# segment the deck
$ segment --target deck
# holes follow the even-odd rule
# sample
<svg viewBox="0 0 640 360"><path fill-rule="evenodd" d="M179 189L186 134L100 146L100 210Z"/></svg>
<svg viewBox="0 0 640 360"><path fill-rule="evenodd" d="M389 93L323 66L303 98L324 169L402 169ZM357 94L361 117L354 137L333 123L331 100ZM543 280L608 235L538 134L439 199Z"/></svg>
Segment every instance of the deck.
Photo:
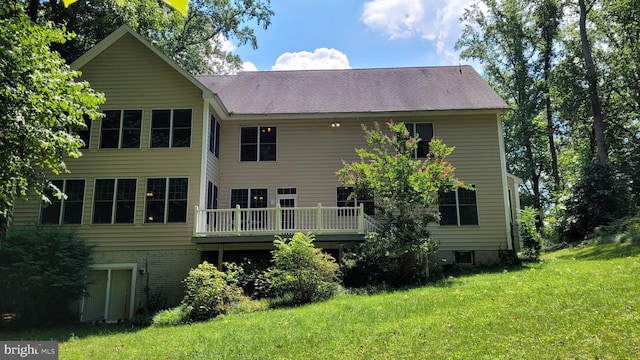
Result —
<svg viewBox="0 0 640 360"><path fill-rule="evenodd" d="M195 209L195 216L193 236L193 243L237 242L232 238L240 237L247 240L263 238L273 242L274 235L288 235L297 232L310 233L323 236L334 235L354 239L363 239L366 234L376 229L376 223L373 218L365 214L363 206L355 207L324 207L320 204L315 207L280 207L251 209L238 207L229 209Z"/></svg>

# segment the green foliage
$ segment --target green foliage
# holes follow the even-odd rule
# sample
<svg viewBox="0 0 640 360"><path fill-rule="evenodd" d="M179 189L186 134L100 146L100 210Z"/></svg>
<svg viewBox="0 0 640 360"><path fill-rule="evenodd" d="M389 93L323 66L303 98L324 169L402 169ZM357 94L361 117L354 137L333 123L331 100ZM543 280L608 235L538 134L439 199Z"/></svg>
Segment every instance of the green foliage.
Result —
<svg viewBox="0 0 640 360"><path fill-rule="evenodd" d="M189 313L190 315L189 307L185 305L179 305L179 306L172 308L160 311L153 316L152 323L153 326L174 326L187 323L189 319Z"/></svg>
<svg viewBox="0 0 640 360"><path fill-rule="evenodd" d="M274 266L267 271L267 276L271 281L271 286L278 299L277 303L284 305L298 305L327 299L334 295L339 289L339 267L334 258L313 246L314 236L310 234L295 233L292 238L284 239L279 237L273 242L276 248L273 252L273 258Z"/></svg>
<svg viewBox="0 0 640 360"><path fill-rule="evenodd" d="M437 243L430 236L427 225L438 220L438 215L435 211L439 192L460 187L471 188L455 178L455 169L446 159L455 148L444 145L439 139L432 139L429 143L429 153L426 159L414 159L414 153L418 146L419 138L411 137L404 123L388 122L388 132L383 131L377 123L372 130L363 127L368 148L355 149L361 160L351 163L344 163L337 175L343 185L356 187L354 193L363 192L373 193L376 206L376 219L380 224L380 231L367 237L364 243L357 246L353 253L347 255L349 261L348 272L353 284L381 281L396 285L405 284L424 277L427 273L427 260L429 252L435 250Z"/></svg>
<svg viewBox="0 0 640 360"><path fill-rule="evenodd" d="M69 31L76 33L78 37L57 49L68 62L72 62L120 26L126 24L154 44L166 55L174 60L184 69L194 74L215 73L226 73L240 70L242 63L238 56L223 50L222 41L229 38L239 45L248 44L257 49L257 40L254 29L260 27L265 29L270 25L273 14L269 0L247 0L239 1L217 0L190 0L187 17L183 16L164 2L148 0L130 0L121 4L115 1L99 0L77 1L68 8L64 8L62 2L22 1L35 9L29 12L58 24L66 24Z"/></svg>
<svg viewBox="0 0 640 360"><path fill-rule="evenodd" d="M585 165L582 177L576 185L572 197L567 206L567 227L565 235L568 239L574 241L583 239L597 227L610 224L614 220L626 217L633 213L633 203L629 188L629 182L624 178L617 176L610 165L602 165L593 161Z"/></svg>
<svg viewBox="0 0 640 360"><path fill-rule="evenodd" d="M518 220L520 227L520 234L522 238L524 248L523 251L523 256L525 260L531 261L535 261L539 260L542 239L536 227L537 215L538 217L537 210L532 207L528 206L521 210L519 219Z"/></svg>
<svg viewBox="0 0 640 360"><path fill-rule="evenodd" d="M76 81L80 72L71 70L62 58L49 48L56 43L64 43L73 37L49 22L37 25L30 21L19 6L13 6L10 10L5 4L0 6L0 72L2 79L0 86L0 156L3 160L0 166L0 214L9 215L16 198L26 198L33 192L42 196L49 185L45 173L61 174L67 171L64 161L66 157L76 158L81 156L80 148L84 144L74 132L85 127L83 117L99 118L98 107L104 100L104 96L92 90L87 82Z"/></svg>
<svg viewBox="0 0 640 360"><path fill-rule="evenodd" d="M46 323L70 319L72 309L70 304L82 298L86 286L90 265L92 261L92 249L81 239L75 236L73 232L57 227L38 226L38 227L11 228L6 238L2 239L0 250L0 294L0 313L15 313L20 315L23 320L30 323Z"/></svg>
<svg viewBox="0 0 640 360"><path fill-rule="evenodd" d="M219 315L227 312L231 306L240 301L242 295L242 291L238 286L227 283L226 276L223 272L217 270L215 266L205 261L196 268L190 270L188 276L182 281L185 288L185 296L181 304L188 309L188 321L207 321Z"/></svg>
<svg viewBox="0 0 640 360"><path fill-rule="evenodd" d="M259 299L272 298L274 295L271 288L271 280L265 273L265 269L258 266L248 259L239 265L235 263L224 263L224 265L227 282L238 286L242 289L244 294L248 295L252 299Z"/></svg>

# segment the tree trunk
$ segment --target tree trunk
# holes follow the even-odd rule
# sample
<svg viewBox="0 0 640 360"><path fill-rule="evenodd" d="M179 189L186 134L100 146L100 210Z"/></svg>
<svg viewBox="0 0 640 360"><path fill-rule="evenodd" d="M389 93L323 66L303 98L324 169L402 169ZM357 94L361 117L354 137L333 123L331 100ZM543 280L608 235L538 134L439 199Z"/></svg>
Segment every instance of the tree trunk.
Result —
<svg viewBox="0 0 640 360"><path fill-rule="evenodd" d="M560 178L558 168L557 151L556 151L554 135L555 131L553 122L552 105L549 87L549 74L551 67L550 61L551 56L548 52L545 56L544 67L545 86L546 88L545 101L547 124L547 134L549 145L549 149L551 157L551 164L553 180L554 180L555 190L560 189Z"/></svg>
<svg viewBox="0 0 640 360"><path fill-rule="evenodd" d="M536 223L536 229L539 233L543 226L542 217L541 219L542 209L541 197L540 184L540 174L536 169L536 165L533 159L533 153L531 141L527 139L526 144L526 152L527 160L531 165L531 173L530 175L532 183L532 189L534 194L533 207L537 210Z"/></svg>
<svg viewBox="0 0 640 360"><path fill-rule="evenodd" d="M579 22L581 43L588 85L593 117L593 126L596 143L597 159L599 163L603 165L609 162L605 144L604 129L604 122L601 103L598 91L597 75L587 34L586 21L588 10L584 0L578 0L580 11L580 18Z"/></svg>

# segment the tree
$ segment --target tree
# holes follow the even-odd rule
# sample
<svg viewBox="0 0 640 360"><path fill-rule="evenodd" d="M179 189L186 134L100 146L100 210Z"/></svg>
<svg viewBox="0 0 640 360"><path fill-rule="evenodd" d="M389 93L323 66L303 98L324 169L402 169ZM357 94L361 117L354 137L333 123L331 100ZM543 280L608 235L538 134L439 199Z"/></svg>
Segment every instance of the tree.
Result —
<svg viewBox="0 0 640 360"><path fill-rule="evenodd" d="M79 36L57 49L68 62L73 61L120 26L126 24L155 45L166 55L176 61L184 69L194 74L202 74L223 71L238 71L242 65L239 57L222 49L221 39L236 39L239 45L248 44L257 49L257 38L250 24L254 23L266 29L270 25L273 12L270 8L270 0L190 0L187 16L183 16L165 3L157 0L137 0L127 1L122 5L113 0L87 0L77 2L66 8L58 1L47 1L29 0L30 13L39 21L45 19L58 24L66 24L67 29Z"/></svg>
<svg viewBox="0 0 640 360"><path fill-rule="evenodd" d="M389 132L384 132L377 123L370 129L363 127L368 148L357 148L356 152L361 160L346 164L336 173L343 186L353 186L355 191L351 194L368 193L374 196L376 207L376 217L380 222L379 233L373 235L357 248L353 254L356 265L366 268L370 281L382 281L393 284L402 284L421 278L426 274L428 263L427 255L436 248L436 242L431 239L426 225L439 219L438 215L434 208L440 192L464 186L463 182L456 179L454 173L455 169L446 159L455 148L444 145L439 139L432 139L429 143L429 153L424 161L413 157L421 139L415 137L411 137L404 123L387 123Z"/></svg>
<svg viewBox="0 0 640 360"><path fill-rule="evenodd" d="M0 156L3 160L0 166L0 213L9 218L15 198L26 198L34 192L45 197L46 187L52 187L47 179L47 173L59 174L67 171L65 163L65 157L78 158L83 142L76 132L86 128L83 118L94 119L99 118L98 107L104 100L104 96L92 90L87 82L76 81L80 72L71 70L61 57L49 49L52 43L63 43L73 37L49 22L38 26L29 20L20 5L0 7L0 70L1 77L0 85ZM59 194L59 188L53 191Z"/></svg>
<svg viewBox="0 0 640 360"><path fill-rule="evenodd" d="M593 127L597 150L597 156L598 162L602 165L608 164L608 156L605 142L604 117L602 110L601 100L598 88L598 77L595 64L592 55L591 45L587 31L587 17L590 7L588 8L585 0L578 0L580 18L579 20L580 36L582 48L582 52L589 92L589 97L592 111L593 121Z"/></svg>
<svg viewBox="0 0 640 360"><path fill-rule="evenodd" d="M544 58L540 53L539 45L548 43L538 38L538 31L533 16L535 8L530 3L513 0L498 1L494 0L481 0L465 11L462 20L465 25L462 36L456 44L456 49L463 49L461 57L479 60L485 68L485 77L494 88L509 104L513 110L504 116L504 131L508 171L525 179L532 196L532 204L538 210L538 214L543 213L543 182L548 172L549 147L547 143L547 136L549 129L541 120L540 112L542 108L544 87L540 86L540 64L537 59ZM542 228L542 219L538 216L537 229ZM544 32L546 37L553 35L550 29Z"/></svg>
<svg viewBox="0 0 640 360"><path fill-rule="evenodd" d="M40 324L71 319L72 303L81 299L85 290L92 260L92 247L69 231L58 227L38 226L36 227L12 228L3 240L0 250L0 294L0 313L14 313L20 315L20 319L28 323Z"/></svg>

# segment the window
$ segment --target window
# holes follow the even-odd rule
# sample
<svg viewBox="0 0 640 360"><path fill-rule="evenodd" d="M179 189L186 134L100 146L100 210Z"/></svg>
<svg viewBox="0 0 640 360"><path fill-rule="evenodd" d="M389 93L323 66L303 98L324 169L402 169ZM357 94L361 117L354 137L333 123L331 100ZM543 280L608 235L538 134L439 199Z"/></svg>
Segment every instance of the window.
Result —
<svg viewBox="0 0 640 360"><path fill-rule="evenodd" d="M105 117L101 121L101 131L100 148L140 148L140 141L142 117L142 110L104 110Z"/></svg>
<svg viewBox="0 0 640 360"><path fill-rule="evenodd" d="M94 191L93 216L93 224L112 224L117 223L130 224L134 223L135 213L135 201L137 185L137 179L96 179Z"/></svg>
<svg viewBox="0 0 640 360"><path fill-rule="evenodd" d="M186 222L187 214L188 178L149 178L147 181L145 223L167 223Z"/></svg>
<svg viewBox="0 0 640 360"><path fill-rule="evenodd" d="M266 208L268 204L267 194L268 192L266 188L257 188L253 189L231 189L231 208L235 208L237 204L242 208Z"/></svg>
<svg viewBox="0 0 640 360"><path fill-rule="evenodd" d="M91 126L92 122L90 118L85 115L83 118L84 123L84 127L77 126L79 127L72 128L71 132L75 134L79 139L83 141L84 145L79 148L84 149L89 149L90 140Z"/></svg>
<svg viewBox="0 0 640 360"><path fill-rule="evenodd" d="M220 124L213 115L210 118L210 123L209 146L209 151L214 154L219 159L220 139L220 133L221 129Z"/></svg>
<svg viewBox="0 0 640 360"><path fill-rule="evenodd" d="M213 182L209 181L208 180L207 195L207 199L206 208L209 209L217 209L218 207L218 188ZM211 220L214 216L214 213L208 213L207 218L207 224L211 224Z"/></svg>
<svg viewBox="0 0 640 360"><path fill-rule="evenodd" d="M411 137L417 137L421 139L418 143L417 149L414 154L414 157L419 158L425 158L429 152L429 143L433 137L433 123L406 123L405 125L407 128Z"/></svg>
<svg viewBox="0 0 640 360"><path fill-rule="evenodd" d="M164 148L190 147L191 133L192 109L174 109L172 110L152 110L151 139L150 148Z"/></svg>
<svg viewBox="0 0 640 360"><path fill-rule="evenodd" d="M459 264L473 264L474 262L474 256L473 251L454 251L454 263Z"/></svg>
<svg viewBox="0 0 640 360"><path fill-rule="evenodd" d="M241 138L240 161L276 161L276 135L277 131L276 127L269 126L271 127L241 127Z"/></svg>
<svg viewBox="0 0 640 360"><path fill-rule="evenodd" d="M54 196L54 192L50 189L45 192L51 201L49 205L43 205L40 218L42 224L81 224L82 218L85 180L70 180L54 180L50 182L61 191L65 195L61 200Z"/></svg>
<svg viewBox="0 0 640 360"><path fill-rule="evenodd" d="M477 202L475 188L473 190L469 190L460 188L456 190L444 192L440 194L439 199L440 225L478 225Z"/></svg>
<svg viewBox="0 0 640 360"><path fill-rule="evenodd" d="M337 207L356 207L363 203L365 214L370 215L375 215L375 205L373 195L369 193L363 192L351 198L349 198L354 191L354 188L350 187L337 187ZM343 213L339 213L342 215L348 215Z"/></svg>

